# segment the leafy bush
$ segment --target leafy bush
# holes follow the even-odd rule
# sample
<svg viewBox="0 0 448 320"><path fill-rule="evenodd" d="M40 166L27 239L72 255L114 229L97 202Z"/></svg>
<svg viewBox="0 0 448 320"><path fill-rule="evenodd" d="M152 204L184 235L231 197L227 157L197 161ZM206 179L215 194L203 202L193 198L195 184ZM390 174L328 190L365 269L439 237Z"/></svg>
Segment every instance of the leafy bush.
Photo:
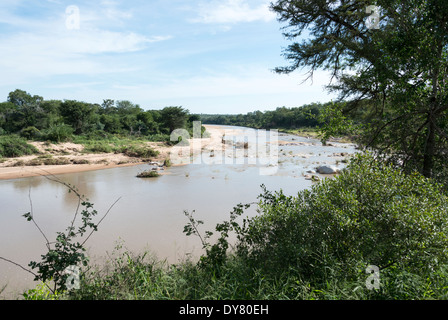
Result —
<svg viewBox="0 0 448 320"><path fill-rule="evenodd" d="M68 125L64 124L61 124L50 127L44 134L43 137L44 139L49 141L58 143L67 141L72 138L74 131L72 127Z"/></svg>
<svg viewBox="0 0 448 320"><path fill-rule="evenodd" d="M98 230L99 225L109 212L118 200L113 204L100 221L96 223L92 220L98 215L91 202L78 192L76 188L54 177L48 179L62 184L67 187L69 192L75 194L77 198L77 206L71 224L66 228L65 232L57 232L56 240L51 242L36 222L34 218L34 214L31 207L31 211L22 215L29 221L33 222L44 238L46 242L47 252L41 256L41 262L32 261L27 265L36 271L26 270L35 276L34 280L42 282L50 290L53 295L67 291L70 281L70 277L67 273L68 268L87 266L89 258L86 254L86 249L85 244L93 233ZM34 292L29 292L28 298L41 297L42 295L39 290ZM53 288L51 288L49 282L53 282ZM77 225L78 219L81 219L79 225ZM0 256L0 259L6 260Z"/></svg>
<svg viewBox="0 0 448 320"><path fill-rule="evenodd" d="M147 135L146 137L149 141L158 142L170 142L170 135L168 134L153 134L151 135Z"/></svg>
<svg viewBox="0 0 448 320"><path fill-rule="evenodd" d="M172 163L170 159L165 159L164 162L163 166L164 165L166 167L171 167L172 165Z"/></svg>
<svg viewBox="0 0 448 320"><path fill-rule="evenodd" d="M148 178L159 177L159 173L156 171L148 170L150 171L145 171L138 174L137 177L140 178Z"/></svg>
<svg viewBox="0 0 448 320"><path fill-rule="evenodd" d="M112 145L105 141L93 141L95 142L87 143L86 146L83 152L102 153L112 153L116 151L116 148L112 146Z"/></svg>
<svg viewBox="0 0 448 320"><path fill-rule="evenodd" d="M55 291L54 293L49 289L48 284L42 283L38 285L33 289L31 289L23 293L23 296L25 300L57 300L61 297L59 293L60 292Z"/></svg>
<svg viewBox="0 0 448 320"><path fill-rule="evenodd" d="M254 266L260 267L267 272L280 272L293 269L302 277L311 281L320 282L327 281L330 271L335 272L334 276L347 279L351 276L356 278L366 265L376 265L382 270L393 267L415 274L423 274L435 269L447 261L448 198L443 192L441 186L417 174L406 175L399 170L374 160L369 155L358 155L351 162L347 169L334 179L327 179L309 189L302 191L295 197L284 195L282 191L274 193L264 190L259 204L260 216L246 220L244 226L238 229L238 253Z"/></svg>
<svg viewBox="0 0 448 320"><path fill-rule="evenodd" d="M112 134L109 133L104 131L105 130L95 130L85 134L85 137L90 140L109 140L112 138Z"/></svg>
<svg viewBox="0 0 448 320"><path fill-rule="evenodd" d="M43 135L42 134L40 131L40 130L33 126L25 128L22 131L21 129L20 135L26 139L34 139L39 138Z"/></svg>
<svg viewBox="0 0 448 320"><path fill-rule="evenodd" d="M72 160L72 163L77 165L90 164L91 162L89 160L85 159L76 159Z"/></svg>
<svg viewBox="0 0 448 320"><path fill-rule="evenodd" d="M51 157L39 157L23 163L22 165L29 166L34 166L49 165L47 166L54 165L66 165L72 163L69 159L61 157L55 158Z"/></svg>
<svg viewBox="0 0 448 320"><path fill-rule="evenodd" d="M26 155L30 155L38 153L38 150L33 146L27 143L26 139L13 135L8 136L0 136L0 158L3 157L7 158L18 157Z"/></svg>
<svg viewBox="0 0 448 320"><path fill-rule="evenodd" d="M155 157L159 155L159 152L149 147L133 146L123 146L120 151L127 156L131 157L142 158L148 158Z"/></svg>

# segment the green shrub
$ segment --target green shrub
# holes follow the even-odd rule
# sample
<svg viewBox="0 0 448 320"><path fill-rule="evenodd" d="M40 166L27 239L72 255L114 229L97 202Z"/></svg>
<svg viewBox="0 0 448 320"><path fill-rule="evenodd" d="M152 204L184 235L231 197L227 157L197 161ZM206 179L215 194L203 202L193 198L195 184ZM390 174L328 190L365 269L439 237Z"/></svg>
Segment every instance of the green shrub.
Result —
<svg viewBox="0 0 448 320"><path fill-rule="evenodd" d="M138 178L148 178L159 177L159 173L156 171L155 171L149 170L151 171L146 171L142 172L137 175Z"/></svg>
<svg viewBox="0 0 448 320"><path fill-rule="evenodd" d="M25 300L58 300L58 299L63 296L58 292L53 293L48 287L48 285L42 283L38 285L33 289L31 289L23 293L23 296Z"/></svg>
<svg viewBox="0 0 448 320"><path fill-rule="evenodd" d="M18 157L26 155L30 155L38 153L38 150L33 146L27 143L26 139L13 135L8 136L0 136L0 158L2 157L9 158Z"/></svg>
<svg viewBox="0 0 448 320"><path fill-rule="evenodd" d="M47 158L39 158L33 159L24 163L23 164L23 165L28 166L34 166L49 165L47 166L54 165L64 165L71 164L71 162L69 159L60 157L56 158L49 157Z"/></svg>
<svg viewBox="0 0 448 320"><path fill-rule="evenodd" d="M164 164L162 164L166 167L171 167L172 165L171 160L170 159L166 159L165 161L164 159Z"/></svg>
<svg viewBox="0 0 448 320"><path fill-rule="evenodd" d="M149 147L135 146L122 146L120 150L123 154L130 157L143 158L148 158L155 157L159 155L159 152Z"/></svg>
<svg viewBox="0 0 448 320"><path fill-rule="evenodd" d="M86 146L83 152L98 153L112 153L116 151L116 148L109 144L108 142L104 141L93 141L95 142L87 143Z"/></svg>
<svg viewBox="0 0 448 320"><path fill-rule="evenodd" d="M86 134L85 135L86 138L90 140L110 140L112 137L113 136L109 133L102 130L95 130L90 132L89 132Z"/></svg>
<svg viewBox="0 0 448 320"><path fill-rule="evenodd" d="M73 162L72 163L77 165L90 164L90 161L86 159L75 159L71 161Z"/></svg>
<svg viewBox="0 0 448 320"><path fill-rule="evenodd" d="M170 142L170 135L168 134L152 134L154 135L150 135L146 136L146 139L150 141L157 142Z"/></svg>
<svg viewBox="0 0 448 320"><path fill-rule="evenodd" d="M401 171L373 160L369 156L361 155L352 160L347 170L334 179L327 179L309 189L302 191L296 196L285 196L282 191L274 193L264 190L259 205L260 215L246 221L244 227L238 230L238 254L246 258L253 266L260 267L267 272L282 272L293 269L304 279L317 282L326 281L330 275L347 280L358 277L367 265L374 265L384 270L390 267L395 267L417 275L425 274L447 262L448 199L440 186L418 174L405 175Z"/></svg>
<svg viewBox="0 0 448 320"><path fill-rule="evenodd" d="M41 137L42 135L42 133L36 127L32 126L30 127L28 127L22 130L21 130L20 134L23 138L31 140L32 139L37 139Z"/></svg>
<svg viewBox="0 0 448 320"><path fill-rule="evenodd" d="M44 140L46 140L57 143L64 142L70 140L73 136L74 131L72 127L68 125L64 124L61 124L50 127L48 130L47 129L43 136Z"/></svg>

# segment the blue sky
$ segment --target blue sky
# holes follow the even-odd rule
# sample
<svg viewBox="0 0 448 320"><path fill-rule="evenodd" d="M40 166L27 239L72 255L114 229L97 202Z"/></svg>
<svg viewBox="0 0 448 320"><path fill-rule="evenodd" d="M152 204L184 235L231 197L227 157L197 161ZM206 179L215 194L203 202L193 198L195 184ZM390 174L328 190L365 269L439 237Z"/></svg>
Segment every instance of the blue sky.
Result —
<svg viewBox="0 0 448 320"><path fill-rule="evenodd" d="M282 56L282 49L288 45L281 32L281 25L265 0L126 0L87 1L83 0L0 0L0 101L5 101L9 92L18 89L42 96L46 99L72 99L100 104L104 99L129 100L145 109L160 109L166 106L182 106L192 113L245 113L257 110L272 110L280 106L295 107L308 103L330 101L334 96L327 95L323 87L329 80L329 76L322 72L316 73L313 82L302 83L306 70L289 75L277 75L271 69L289 64ZM79 9L79 15L74 11L66 9L71 7Z"/></svg>

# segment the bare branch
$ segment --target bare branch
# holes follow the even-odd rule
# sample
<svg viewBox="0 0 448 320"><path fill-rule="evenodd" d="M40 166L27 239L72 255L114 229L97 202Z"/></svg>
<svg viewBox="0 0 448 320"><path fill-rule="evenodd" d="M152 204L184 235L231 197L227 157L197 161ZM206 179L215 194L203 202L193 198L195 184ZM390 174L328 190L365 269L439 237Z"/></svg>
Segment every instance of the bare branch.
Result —
<svg viewBox="0 0 448 320"><path fill-rule="evenodd" d="M45 239L47 248L50 249L50 243L48 239L45 234L39 226L35 220L34 216L32 199L31 196L31 186L29 189L28 198L29 196L30 208L31 212L30 212L32 220L31 218L31 220L37 228L44 238Z"/></svg>
<svg viewBox="0 0 448 320"><path fill-rule="evenodd" d="M106 217L112 209L121 199L121 197L115 201L109 208L105 214L100 220L97 225L98 227L100 224ZM92 230L90 234L88 236L84 241L82 244L82 246L86 243L91 236L95 230Z"/></svg>
<svg viewBox="0 0 448 320"><path fill-rule="evenodd" d="M21 265L8 259L4 258L0 256L0 260L3 260L7 262L15 265L19 267L25 271L35 276L36 277L38 276L33 272L31 270L27 269Z"/></svg>

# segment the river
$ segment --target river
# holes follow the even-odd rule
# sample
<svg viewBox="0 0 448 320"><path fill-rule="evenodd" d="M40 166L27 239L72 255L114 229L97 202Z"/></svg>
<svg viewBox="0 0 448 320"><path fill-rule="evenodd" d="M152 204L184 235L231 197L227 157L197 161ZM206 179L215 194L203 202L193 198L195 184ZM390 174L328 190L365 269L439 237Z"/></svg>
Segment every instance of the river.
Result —
<svg viewBox="0 0 448 320"><path fill-rule="evenodd" d="M331 164L342 168L341 158L333 155L342 152L350 154L356 152L354 145L338 143L325 147L317 140L280 133L278 137L278 166L272 174L261 174L260 165L251 163L246 155L244 162L235 158L231 161L194 161L190 165L168 167L160 177L148 179L135 178L137 174L149 168L149 164L86 172L57 175L59 179L74 186L93 203L100 219L116 200L120 199L87 242L88 252L93 261L99 261L112 252L117 245L121 245L128 250L136 252L149 251L160 259L174 264L191 256L196 257L201 254L201 242L197 237L184 235L183 228L188 221L183 211L195 212L195 218L205 221L201 231L212 230L216 224L228 219L233 207L238 204L255 202L262 191L260 186L264 184L271 191L282 189L285 194L292 195L311 186L313 182L305 179L304 173L320 164ZM55 239L55 232L65 230L73 218L77 203L75 195L64 186L43 176L0 181L0 256L11 260L26 267L31 260L39 261L40 255L45 253L45 239L33 223L27 221L22 215L32 210L36 222L51 241ZM0 260L0 288L7 286L0 298L13 296L35 286L32 275L14 265ZM241 131L242 136L260 131L244 128L212 126L221 130ZM257 214L254 207L246 212L248 216Z"/></svg>

